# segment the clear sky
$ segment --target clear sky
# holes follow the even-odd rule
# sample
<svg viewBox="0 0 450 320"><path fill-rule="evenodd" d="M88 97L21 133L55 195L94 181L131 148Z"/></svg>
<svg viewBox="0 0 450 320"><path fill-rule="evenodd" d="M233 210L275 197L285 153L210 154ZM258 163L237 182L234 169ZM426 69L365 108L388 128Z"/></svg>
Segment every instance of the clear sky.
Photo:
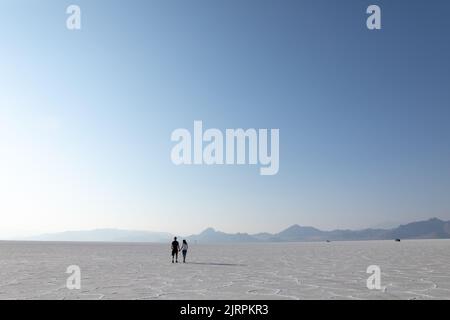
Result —
<svg viewBox="0 0 450 320"><path fill-rule="evenodd" d="M241 0L43 1L1 0L0 10L0 238L48 232L109 227L173 232L183 235L198 232L209 226L228 232L278 231L294 223L327 229L368 227L387 222L404 222L433 217L450 219L450 11L450 1L405 1ZM206 128L280 128L280 172L274 176L261 176L256 166L175 166L170 159L172 131L178 128L192 129L194 120L202 120ZM369 31L366 27L366 7L376 3L382 8L382 31ZM66 30L66 7L77 3L82 9L82 31Z"/></svg>

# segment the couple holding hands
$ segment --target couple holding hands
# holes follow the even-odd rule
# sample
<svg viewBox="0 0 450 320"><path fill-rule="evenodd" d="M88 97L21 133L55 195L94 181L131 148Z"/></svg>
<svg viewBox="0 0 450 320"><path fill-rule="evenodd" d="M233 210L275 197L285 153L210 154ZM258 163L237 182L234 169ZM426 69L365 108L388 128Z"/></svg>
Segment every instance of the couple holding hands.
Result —
<svg viewBox="0 0 450 320"><path fill-rule="evenodd" d="M183 240L183 245L182 243L181 249L179 243L177 240L177 237L174 237L174 240L171 245L172 255L172 263L174 263L174 260L175 258L175 262L178 263L178 254L181 250L183 257L183 263L185 263L187 253L188 249L188 244L186 240Z"/></svg>

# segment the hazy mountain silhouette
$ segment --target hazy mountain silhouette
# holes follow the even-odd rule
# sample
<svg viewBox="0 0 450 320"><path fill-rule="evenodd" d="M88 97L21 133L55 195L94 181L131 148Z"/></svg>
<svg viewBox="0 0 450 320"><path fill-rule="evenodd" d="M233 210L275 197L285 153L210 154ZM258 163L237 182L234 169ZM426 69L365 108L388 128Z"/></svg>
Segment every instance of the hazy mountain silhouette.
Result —
<svg viewBox="0 0 450 320"><path fill-rule="evenodd" d="M311 241L319 241L372 240L407 239L450 239L450 221L444 221L435 218L425 221L414 222L391 229L374 229L352 230L341 230L323 231L313 227L294 225L276 234L264 233L260 233L251 235L247 234L227 234L210 228L198 235L189 237L190 241L206 242L210 243L217 242L288 242Z"/></svg>
<svg viewBox="0 0 450 320"><path fill-rule="evenodd" d="M32 237L26 240L41 241L69 241L112 242L164 242L168 241L172 238L172 234L161 232L140 231L113 229L95 229L97 230L81 231L69 231L60 233L48 234Z"/></svg>
<svg viewBox="0 0 450 320"><path fill-rule="evenodd" d="M296 241L300 239L321 240L325 232L312 227L305 227L297 225L294 225L286 229L275 235L274 239L279 239L282 241Z"/></svg>
<svg viewBox="0 0 450 320"><path fill-rule="evenodd" d="M189 241L200 243L229 243L272 242L326 241L371 240L408 239L450 239L450 221L443 221L436 218L423 221L414 222L391 229L336 230L328 231L323 231L313 227L294 225L278 233L273 234L269 233L248 234L244 233L229 234L209 228L197 235L192 235L185 238ZM48 234L30 238L25 240L50 241L98 241L121 242L168 242L174 236L168 233L111 229L98 229L89 231L72 231L52 234Z"/></svg>
<svg viewBox="0 0 450 320"><path fill-rule="evenodd" d="M387 234L389 238L411 238L411 237L420 239L431 238L450 238L450 221L444 221L434 218L426 221L415 222L404 225L402 225L397 228L392 230Z"/></svg>
<svg viewBox="0 0 450 320"><path fill-rule="evenodd" d="M201 233L197 235L192 235L188 237L188 241L201 242L219 242L223 243L232 242L254 242L258 240L246 233L228 234L223 232L217 231L212 228L208 228Z"/></svg>

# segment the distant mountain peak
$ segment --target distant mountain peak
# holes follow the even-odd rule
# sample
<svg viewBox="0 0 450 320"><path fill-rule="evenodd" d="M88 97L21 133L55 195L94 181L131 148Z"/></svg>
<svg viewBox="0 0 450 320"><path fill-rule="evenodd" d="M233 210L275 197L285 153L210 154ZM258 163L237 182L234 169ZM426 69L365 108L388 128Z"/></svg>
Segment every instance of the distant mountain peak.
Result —
<svg viewBox="0 0 450 320"><path fill-rule="evenodd" d="M215 228L210 227L206 229L202 232L200 233L203 234L210 234L218 232L214 229Z"/></svg>
<svg viewBox="0 0 450 320"><path fill-rule="evenodd" d="M319 230L315 228L310 226L302 226L298 224L295 224L291 226L284 230L294 230L303 229L301 230L306 229L312 229Z"/></svg>

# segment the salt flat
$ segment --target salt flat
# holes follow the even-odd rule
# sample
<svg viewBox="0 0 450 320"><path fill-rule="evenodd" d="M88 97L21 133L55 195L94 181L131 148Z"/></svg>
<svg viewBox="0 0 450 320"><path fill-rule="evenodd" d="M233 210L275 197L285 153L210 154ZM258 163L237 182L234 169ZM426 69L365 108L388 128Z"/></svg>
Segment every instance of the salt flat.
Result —
<svg viewBox="0 0 450 320"><path fill-rule="evenodd" d="M168 244L81 243L0 242L0 299L450 299L450 240L411 240L402 242L386 241L311 243L235 244L225 245L191 245L187 264L171 264ZM81 290L66 289L66 270L69 265L78 265L81 269ZM380 265L382 290L368 290L365 282L369 276L366 272L368 265Z"/></svg>

